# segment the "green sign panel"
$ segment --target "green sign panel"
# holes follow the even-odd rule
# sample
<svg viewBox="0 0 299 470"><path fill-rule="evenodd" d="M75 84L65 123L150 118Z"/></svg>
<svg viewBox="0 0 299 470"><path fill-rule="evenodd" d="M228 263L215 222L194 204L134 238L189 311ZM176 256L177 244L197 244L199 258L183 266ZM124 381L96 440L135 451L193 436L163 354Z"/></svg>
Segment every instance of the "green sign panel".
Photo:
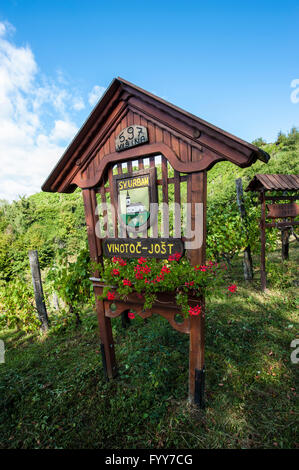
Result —
<svg viewBox="0 0 299 470"><path fill-rule="evenodd" d="M119 211L122 222L129 228L137 228L142 226L148 222L150 215L150 203L156 201L155 168L149 168L151 169L136 171L137 172L118 175L114 176L115 189L119 207Z"/></svg>

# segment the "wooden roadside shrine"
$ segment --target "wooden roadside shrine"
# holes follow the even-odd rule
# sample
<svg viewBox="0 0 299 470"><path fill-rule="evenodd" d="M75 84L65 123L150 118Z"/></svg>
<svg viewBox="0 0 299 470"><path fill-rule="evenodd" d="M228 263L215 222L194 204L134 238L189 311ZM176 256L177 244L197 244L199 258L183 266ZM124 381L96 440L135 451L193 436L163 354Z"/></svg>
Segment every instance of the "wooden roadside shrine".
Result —
<svg viewBox="0 0 299 470"><path fill-rule="evenodd" d="M191 230L195 231L196 205L201 204L203 208L200 227L203 242L199 248L185 250L191 265L205 265L207 172L215 163L226 160L242 167L248 167L258 159L267 162L270 156L256 147L153 95L118 77L111 84L59 161L42 187L43 191L70 193L78 187L82 188L91 260L102 264L104 254L108 254L113 242L118 250L131 249L127 256L131 257L136 249L136 243L141 241L144 249L162 256L162 243L177 244L177 250L187 248L186 240L181 232L169 237L169 219L165 208L169 199L169 185L173 185L176 206L174 217L181 227L181 212L182 186L187 187L187 201L191 206ZM131 309L144 318L156 313L164 316L175 329L190 336L189 365L189 400L203 407L204 385L204 315L190 317L179 323L175 320L178 309L171 296L164 293L150 311L143 312L142 300L132 293L125 302L117 298L113 310L110 300L98 300L104 288L97 272L92 279L95 294L104 368L109 379L116 377L117 369L111 323L111 319ZM121 218L114 210L109 215L105 203L109 200L116 209L118 204L117 189L124 189L128 178L133 179L155 171L161 164L161 177L153 177L151 185L151 200L163 204L163 226L158 225L156 213L153 221L143 227L140 238L133 237ZM113 236L108 239L98 237L97 226L99 218L105 216L108 220L107 225L112 226ZM204 310L204 298L196 299ZM127 208L132 206L127 194ZM134 201L135 206L142 205L140 201Z"/></svg>
<svg viewBox="0 0 299 470"><path fill-rule="evenodd" d="M290 229L299 224L299 221L294 219L299 215L299 206L295 201L299 199L299 175L275 174L257 174L250 182L246 190L258 192L261 205L260 232L261 242L260 268L261 284L262 291L266 291L266 228L275 227L281 229L282 249L282 259L288 259L289 239ZM271 222L266 222L266 219L271 219ZM283 203L277 203L280 201L286 201ZM273 202L268 204L267 201Z"/></svg>

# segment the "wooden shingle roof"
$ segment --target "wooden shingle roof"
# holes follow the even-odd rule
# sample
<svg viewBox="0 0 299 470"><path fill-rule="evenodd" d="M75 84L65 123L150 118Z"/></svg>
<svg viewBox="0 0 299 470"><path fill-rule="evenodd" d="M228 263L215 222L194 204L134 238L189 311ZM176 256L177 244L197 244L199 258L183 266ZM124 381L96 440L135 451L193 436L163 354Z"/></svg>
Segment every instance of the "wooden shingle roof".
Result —
<svg viewBox="0 0 299 470"><path fill-rule="evenodd" d="M113 164L136 160L143 156L164 155L175 170L184 173L190 173L208 170L219 161L229 161L243 168L251 165L258 159L267 163L270 157L265 151L227 132L152 94L121 78L113 79L111 84L50 174L42 187L43 191L72 193L77 186L81 188L91 188L97 186L101 180L107 178L107 168ZM115 141L121 130L130 125L139 125L142 123L148 129L149 141L141 146L126 149L121 152L117 152Z"/></svg>
<svg viewBox="0 0 299 470"><path fill-rule="evenodd" d="M245 191L263 191L261 190L270 191L292 191L299 190L299 175L275 174L257 174L250 182Z"/></svg>

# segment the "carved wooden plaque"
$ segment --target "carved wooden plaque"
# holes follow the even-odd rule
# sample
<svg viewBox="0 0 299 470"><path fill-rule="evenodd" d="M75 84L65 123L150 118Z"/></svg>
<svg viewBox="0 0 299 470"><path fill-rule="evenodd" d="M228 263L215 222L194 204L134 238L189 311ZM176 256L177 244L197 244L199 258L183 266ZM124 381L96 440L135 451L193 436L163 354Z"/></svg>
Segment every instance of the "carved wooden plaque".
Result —
<svg viewBox="0 0 299 470"><path fill-rule="evenodd" d="M299 206L297 203L293 202L292 203L278 204L268 204L267 207L268 211L267 216L267 218L274 218L272 219L278 218L295 217L299 215Z"/></svg>
<svg viewBox="0 0 299 470"><path fill-rule="evenodd" d="M116 151L120 152L129 148L137 146L148 142L148 135L147 128L143 126L139 125L132 125L120 131L120 134L116 137L115 142Z"/></svg>

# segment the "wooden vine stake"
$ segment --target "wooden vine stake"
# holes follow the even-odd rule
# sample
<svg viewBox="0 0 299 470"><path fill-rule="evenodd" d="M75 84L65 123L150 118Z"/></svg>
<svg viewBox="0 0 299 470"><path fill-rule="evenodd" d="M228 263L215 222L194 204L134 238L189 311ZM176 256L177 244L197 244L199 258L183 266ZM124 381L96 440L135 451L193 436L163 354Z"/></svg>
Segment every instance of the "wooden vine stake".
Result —
<svg viewBox="0 0 299 470"><path fill-rule="evenodd" d="M37 250L29 250L29 259L32 277L33 286L34 290L36 306L42 330L47 331L49 327L49 323L48 318L46 307L44 299L41 276L39 263L38 254Z"/></svg>
<svg viewBox="0 0 299 470"><path fill-rule="evenodd" d="M251 249L249 243L245 248L243 254L243 264L244 278L247 282L253 280L253 266L252 262ZM236 183L237 201L242 221L246 228L246 210L244 200L242 178L236 179ZM246 235L247 237L247 232Z"/></svg>
<svg viewBox="0 0 299 470"><path fill-rule="evenodd" d="M44 191L71 193L77 186L82 189L90 253L92 261L103 264L103 256L138 257L154 257L166 259L174 246L179 252L184 252L193 266L205 264L207 189L207 171L219 161L227 160L242 167L249 166L259 158L267 163L269 156L256 147L233 136L120 78L114 80L42 187ZM205 299L201 296L187 301L191 307L201 304L201 315L188 317L178 324L176 317L180 310L175 302L173 294L160 293L151 310L143 311L143 300L133 293L124 301L116 295L115 301L99 300L105 284L96 271L92 278L99 325L103 365L107 379L113 379L118 373L111 324L111 319L121 315L125 318L128 311L133 310L144 319L156 314L165 317L174 329L190 336L189 361L189 400L200 407L204 407L204 378L205 372L204 347ZM183 212L182 201L191 207L191 216L186 225L194 239L200 234L201 243L190 244L190 237L184 235L181 223ZM173 227L169 209L170 202L175 206L172 212L175 222ZM197 209L200 205L202 210L200 222L197 221ZM174 200L170 201L170 185L174 187ZM157 209L148 209L152 203Z"/></svg>

